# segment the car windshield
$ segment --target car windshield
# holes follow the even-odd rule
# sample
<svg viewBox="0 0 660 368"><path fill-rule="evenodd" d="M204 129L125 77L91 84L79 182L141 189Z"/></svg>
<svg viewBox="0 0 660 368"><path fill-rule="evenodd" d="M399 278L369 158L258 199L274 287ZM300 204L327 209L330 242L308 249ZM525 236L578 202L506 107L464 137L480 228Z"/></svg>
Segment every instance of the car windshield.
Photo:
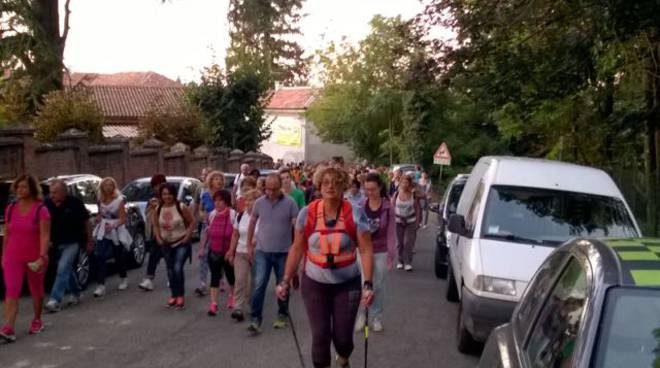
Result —
<svg viewBox="0 0 660 368"><path fill-rule="evenodd" d="M604 310L604 314L595 348L591 366L601 368L629 367L652 368L660 365L660 307L660 290L656 289L636 288L614 288L609 291Z"/></svg>
<svg viewBox="0 0 660 368"><path fill-rule="evenodd" d="M126 202L147 202L152 198L154 194L150 185L150 181L136 181L131 183L130 183L122 190L122 194L126 197ZM169 182L168 184L172 185L176 188L176 192L178 193L180 184L180 182Z"/></svg>
<svg viewBox="0 0 660 368"><path fill-rule="evenodd" d="M465 181L460 183L457 183L452 186L447 203L447 218L453 214L455 214L458 206L458 203L465 185Z"/></svg>
<svg viewBox="0 0 660 368"><path fill-rule="evenodd" d="M573 237L634 237L638 236L630 216L623 202L615 198L603 196L545 189L505 186L493 186L489 194L482 229L482 238L504 239L508 241L555 246Z"/></svg>

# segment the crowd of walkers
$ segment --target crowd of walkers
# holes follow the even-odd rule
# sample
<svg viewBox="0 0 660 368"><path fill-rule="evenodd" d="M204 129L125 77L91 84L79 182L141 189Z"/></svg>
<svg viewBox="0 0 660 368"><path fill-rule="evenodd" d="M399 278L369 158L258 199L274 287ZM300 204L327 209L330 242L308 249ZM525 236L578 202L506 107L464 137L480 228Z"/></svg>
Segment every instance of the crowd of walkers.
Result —
<svg viewBox="0 0 660 368"><path fill-rule="evenodd" d="M193 254L193 233L199 231L200 241L195 253L199 261L199 280L193 294L210 298L207 313L212 318L220 313L219 301L221 292L227 290L226 309L231 310L231 318L239 322L249 319L247 328L254 336L262 332L264 302L271 273L275 274L278 314L272 326L277 329L286 328L290 321L288 305L290 290L300 288L312 331L312 359L315 367L329 367L331 363L331 343L335 346L337 366L346 367L353 349L353 334L368 325L376 332L383 331L387 275L394 267L412 272L416 231L426 225L431 184L427 174L420 170L404 173L383 168L345 167L340 161L311 165L283 165L274 173L264 178L244 163L229 191L223 172L206 169L201 173L204 185L188 207L178 201L175 188L162 173L151 177L152 197L145 210L146 223L145 237L150 249L145 276L138 286L145 291L154 291L154 279L161 259L165 260L170 293L166 307L181 311L186 307L184 266ZM92 295L99 299L106 294L106 259L113 256L119 276L118 290L127 290L126 259L132 240L126 226L125 202L114 179L104 177L98 188L99 209L94 228L90 225L89 214L80 200L67 194L65 184L57 180L51 182L49 198L42 199L39 183L33 176L22 175L13 182L12 188L16 201L6 207L2 262L6 286L5 325L0 331L0 338L10 342L16 339L14 329L23 279L27 278L34 305L34 316L28 332L35 335L43 329L44 278L50 246L56 247L58 256L56 278L45 309L57 313L63 306L80 303L81 292L73 268L79 245L83 244L96 260L96 288Z"/></svg>

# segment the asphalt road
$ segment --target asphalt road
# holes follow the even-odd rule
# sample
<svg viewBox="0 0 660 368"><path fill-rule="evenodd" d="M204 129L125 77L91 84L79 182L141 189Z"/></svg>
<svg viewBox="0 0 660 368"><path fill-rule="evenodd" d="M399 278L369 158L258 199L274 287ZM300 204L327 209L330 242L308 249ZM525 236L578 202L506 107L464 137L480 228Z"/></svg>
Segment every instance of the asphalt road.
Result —
<svg viewBox="0 0 660 368"><path fill-rule="evenodd" d="M0 368L109 367L208 367L299 368L300 364L290 329L274 330L271 326L276 310L274 292L269 291L265 309L264 334L252 338L246 330L247 323L238 324L232 321L225 309L215 319L206 315L207 300L189 296L186 311L171 311L164 307L167 295L164 263L158 269L155 292L146 293L136 288L143 275L143 269L129 272L130 287L126 292L116 291L117 277L108 279L109 294L98 301L91 297L93 285L88 289L81 304L58 313L44 315L46 330L38 336L28 336L27 331L31 315L30 299L23 299L17 327L17 342L10 344L0 343ZM432 274L434 230L430 227L419 232L414 272L392 271L389 277L389 293L385 308L384 332L369 334L369 367L391 368L400 367L475 367L478 358L460 354L455 347L455 326L458 308L444 299L445 282L436 279ZM296 293L292 298L291 312L302 347L307 367L311 367L310 348L311 337L300 295ZM364 339L360 334L355 336L356 348L352 358L352 367L363 367ZM194 278L188 277L187 293L191 294ZM196 270L196 263L187 266L189 276ZM222 306L226 295L222 294Z"/></svg>

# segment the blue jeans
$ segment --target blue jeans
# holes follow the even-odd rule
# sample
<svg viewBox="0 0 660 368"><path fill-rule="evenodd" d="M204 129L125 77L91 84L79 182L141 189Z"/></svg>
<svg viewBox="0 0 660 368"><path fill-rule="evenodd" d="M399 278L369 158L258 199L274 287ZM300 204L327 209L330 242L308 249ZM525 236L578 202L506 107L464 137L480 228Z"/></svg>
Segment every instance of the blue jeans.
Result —
<svg viewBox="0 0 660 368"><path fill-rule="evenodd" d="M184 296L185 292L185 284L184 267L185 263L191 256L191 243L184 243L173 248L168 246L163 246L163 253L167 266L168 279L171 291L171 297L175 298Z"/></svg>
<svg viewBox="0 0 660 368"><path fill-rule="evenodd" d="M255 254L254 273L253 277L255 285L255 289L252 300L251 317L253 321L261 324L263 317L263 308L266 290L270 279L271 270L274 270L276 277L276 282L280 283L283 277L288 253L273 253L256 250ZM288 301L282 301L278 299L278 316L288 316Z"/></svg>
<svg viewBox="0 0 660 368"><path fill-rule="evenodd" d="M61 302L63 297L66 293L70 293L79 297L80 292L80 288L74 269L74 263L78 254L79 246L77 243L72 243L68 244L63 244L58 246L57 249L59 256L56 278L49 297L59 303Z"/></svg>
<svg viewBox="0 0 660 368"><path fill-rule="evenodd" d="M374 253L373 258L373 271L372 275L373 291L374 295L373 302L370 308L370 319L376 319L383 320L383 312L386 295L387 276L388 272L387 265L387 259L388 255L386 251L379 253ZM364 313L363 307L361 308L360 313Z"/></svg>

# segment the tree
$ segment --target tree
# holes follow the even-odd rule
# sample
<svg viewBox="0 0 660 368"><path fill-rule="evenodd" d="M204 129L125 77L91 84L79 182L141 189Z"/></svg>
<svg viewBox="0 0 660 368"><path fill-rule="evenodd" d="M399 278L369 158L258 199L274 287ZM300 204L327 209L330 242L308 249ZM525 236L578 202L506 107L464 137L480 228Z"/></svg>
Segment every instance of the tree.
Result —
<svg viewBox="0 0 660 368"><path fill-rule="evenodd" d="M70 11L69 10L70 0L65 0L64 6L65 12L62 30L60 24L59 0L4 0L0 5L0 37L2 41L0 48L0 68L12 70L11 77L21 79L28 76L31 83L30 93L27 99L29 112L35 112L43 97L51 91L61 89L64 69L63 58L66 41L68 36Z"/></svg>
<svg viewBox="0 0 660 368"><path fill-rule="evenodd" d="M87 87L83 86L77 86L67 91L61 90L53 91L46 95L43 105L40 105L36 116L33 122L36 132L37 139L46 142L52 142L56 140L59 135L70 129L76 129L87 133L91 142L96 143L102 142L103 138L103 113L93 99L91 90Z"/></svg>
<svg viewBox="0 0 660 368"><path fill-rule="evenodd" d="M229 75L242 70L250 74L259 76L267 88L273 87L276 82L291 85L305 82L309 71L308 60L303 57L304 49L291 38L301 34L299 24L303 0L230 0L228 18L230 25L230 46L227 51L226 64Z"/></svg>
<svg viewBox="0 0 660 368"><path fill-rule="evenodd" d="M263 106L265 102L262 96L264 92L260 77L256 74L244 72L233 74L226 78L218 65L206 68L200 84L193 83L189 86L188 97L192 103L199 107L209 124L211 143L217 147L237 148L246 151L256 151L260 146L262 142L270 137L270 130L265 120Z"/></svg>
<svg viewBox="0 0 660 368"><path fill-rule="evenodd" d="M178 104L162 107L154 106L141 120L139 126L139 132L141 139L145 140L153 137L165 143L166 145L171 146L177 143L183 143L192 147L197 147L205 144L208 138L208 130L205 118L202 112L197 106L190 103L183 98Z"/></svg>

